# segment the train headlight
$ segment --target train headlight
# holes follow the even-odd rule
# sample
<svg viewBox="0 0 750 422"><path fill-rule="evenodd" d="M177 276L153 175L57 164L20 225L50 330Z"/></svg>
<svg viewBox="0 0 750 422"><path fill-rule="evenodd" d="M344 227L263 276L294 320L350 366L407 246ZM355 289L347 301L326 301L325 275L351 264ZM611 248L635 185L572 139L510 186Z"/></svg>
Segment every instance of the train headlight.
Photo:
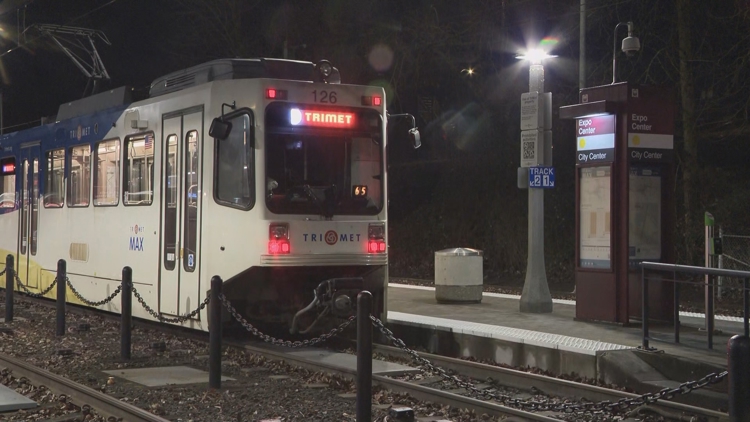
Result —
<svg viewBox="0 0 750 422"><path fill-rule="evenodd" d="M319 74L323 82L330 84L341 84L341 79L339 71L327 60L321 60L315 64L315 69Z"/></svg>
<svg viewBox="0 0 750 422"><path fill-rule="evenodd" d="M329 77L333 72L333 67L331 63L326 60L322 60L318 62L316 66L321 75L325 79Z"/></svg>
<svg viewBox="0 0 750 422"><path fill-rule="evenodd" d="M268 253L272 255L283 254L290 254L289 227L287 223L270 223L269 228Z"/></svg>

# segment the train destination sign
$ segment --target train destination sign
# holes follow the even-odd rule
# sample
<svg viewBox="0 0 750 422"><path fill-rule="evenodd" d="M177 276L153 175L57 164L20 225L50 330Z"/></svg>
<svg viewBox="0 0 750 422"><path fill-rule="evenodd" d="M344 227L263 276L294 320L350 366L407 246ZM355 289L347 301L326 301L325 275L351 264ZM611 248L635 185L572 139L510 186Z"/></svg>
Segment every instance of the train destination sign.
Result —
<svg viewBox="0 0 750 422"><path fill-rule="evenodd" d="M296 108L290 109L290 123L295 126L333 127L334 128L350 128L355 126L355 114L348 112L338 112L326 111L308 110Z"/></svg>
<svg viewBox="0 0 750 422"><path fill-rule="evenodd" d="M577 163L604 162L613 161L614 157L615 141L615 115L605 115L603 116L581 118L576 120L577 140L576 144L577 152Z"/></svg>

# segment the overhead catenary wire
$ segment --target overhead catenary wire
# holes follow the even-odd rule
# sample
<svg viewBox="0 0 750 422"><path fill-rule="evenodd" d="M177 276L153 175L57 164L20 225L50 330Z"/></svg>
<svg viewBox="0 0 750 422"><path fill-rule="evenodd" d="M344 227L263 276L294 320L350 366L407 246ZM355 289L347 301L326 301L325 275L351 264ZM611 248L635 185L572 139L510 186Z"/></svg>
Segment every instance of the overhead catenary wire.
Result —
<svg viewBox="0 0 750 422"><path fill-rule="evenodd" d="M87 16L100 10L105 7L109 6L119 0L111 0L106 3L95 8L83 14L76 17L70 19L63 24L55 25L49 25L55 27L61 27L68 26L77 21ZM0 54L0 58L1 58L13 52L22 47L30 42L33 42L41 38L46 35L39 35L34 37L29 40L31 41L24 40L24 44L20 44L20 38L22 34L25 38L26 31L33 27L29 27L19 32L17 45ZM25 26L25 15L23 19Z"/></svg>

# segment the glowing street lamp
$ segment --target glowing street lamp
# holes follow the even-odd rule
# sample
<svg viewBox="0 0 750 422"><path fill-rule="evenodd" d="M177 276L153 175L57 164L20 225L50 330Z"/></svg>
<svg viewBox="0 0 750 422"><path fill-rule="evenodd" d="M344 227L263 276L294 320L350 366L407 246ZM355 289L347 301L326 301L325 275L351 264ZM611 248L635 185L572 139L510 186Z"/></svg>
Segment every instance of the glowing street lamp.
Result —
<svg viewBox="0 0 750 422"><path fill-rule="evenodd" d="M550 58L558 57L556 55L552 55L548 54L545 50L540 48L528 50L525 54L523 54L516 56L516 59L529 61L533 65L537 64L541 65L543 60Z"/></svg>

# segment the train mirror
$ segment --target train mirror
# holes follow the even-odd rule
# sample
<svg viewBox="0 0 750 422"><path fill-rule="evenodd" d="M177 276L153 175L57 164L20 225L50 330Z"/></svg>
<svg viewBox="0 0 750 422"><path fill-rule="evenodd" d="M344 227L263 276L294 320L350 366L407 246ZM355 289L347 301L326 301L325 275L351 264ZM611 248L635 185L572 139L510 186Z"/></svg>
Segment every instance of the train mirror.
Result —
<svg viewBox="0 0 750 422"><path fill-rule="evenodd" d="M394 119L405 118L410 119L412 127L408 132L409 137L411 140L414 149L420 148L421 144L420 134L416 126L416 122L414 116L405 112L404 114L400 114L388 115L389 120L391 119L396 120Z"/></svg>
<svg viewBox="0 0 750 422"><path fill-rule="evenodd" d="M418 149L421 145L420 134L417 128L416 127L411 129L408 132L414 149Z"/></svg>
<svg viewBox="0 0 750 422"><path fill-rule="evenodd" d="M220 140L224 140L228 137L230 132L231 132L232 126L231 122L225 121L221 118L214 118L209 129L209 134L210 136Z"/></svg>

